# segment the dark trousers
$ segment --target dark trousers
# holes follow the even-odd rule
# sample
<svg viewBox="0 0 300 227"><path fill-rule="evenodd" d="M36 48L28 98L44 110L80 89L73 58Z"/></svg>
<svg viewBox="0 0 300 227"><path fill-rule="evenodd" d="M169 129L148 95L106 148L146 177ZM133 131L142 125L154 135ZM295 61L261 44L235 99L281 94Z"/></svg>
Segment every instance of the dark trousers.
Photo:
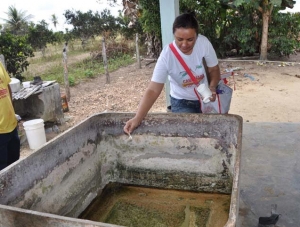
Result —
<svg viewBox="0 0 300 227"><path fill-rule="evenodd" d="M4 169L6 167L19 159L20 155L20 140L18 135L17 126L12 132L8 133L0 134L0 170Z"/></svg>
<svg viewBox="0 0 300 227"><path fill-rule="evenodd" d="M174 113L202 113L200 103L198 100L193 100L177 99L170 96L171 107L171 111Z"/></svg>

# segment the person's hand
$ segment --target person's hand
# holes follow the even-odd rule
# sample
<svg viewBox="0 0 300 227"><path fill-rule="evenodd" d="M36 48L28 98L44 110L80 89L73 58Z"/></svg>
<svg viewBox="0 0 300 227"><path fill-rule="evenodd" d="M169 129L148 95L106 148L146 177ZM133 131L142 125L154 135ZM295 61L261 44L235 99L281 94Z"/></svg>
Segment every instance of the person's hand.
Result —
<svg viewBox="0 0 300 227"><path fill-rule="evenodd" d="M134 117L134 118L131 119L127 121L123 129L125 133L127 133L129 135L140 125L141 121Z"/></svg>
<svg viewBox="0 0 300 227"><path fill-rule="evenodd" d="M210 87L211 93L212 91L212 96L210 97L210 101L213 102L216 100L216 88L214 88Z"/></svg>

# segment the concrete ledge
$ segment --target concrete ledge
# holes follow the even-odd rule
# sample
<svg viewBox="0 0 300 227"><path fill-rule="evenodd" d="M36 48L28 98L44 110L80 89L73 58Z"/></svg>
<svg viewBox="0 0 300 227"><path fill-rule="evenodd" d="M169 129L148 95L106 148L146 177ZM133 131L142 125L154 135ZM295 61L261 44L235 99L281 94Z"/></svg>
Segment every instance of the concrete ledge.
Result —
<svg viewBox="0 0 300 227"><path fill-rule="evenodd" d="M0 227L7 227L9 226L14 227L22 227L26 226L35 227L51 227L55 226L64 227L115 227L115 225L106 224L106 223L95 222L87 220L83 220L72 218L65 217L57 215L22 209L8 206L0 205Z"/></svg>

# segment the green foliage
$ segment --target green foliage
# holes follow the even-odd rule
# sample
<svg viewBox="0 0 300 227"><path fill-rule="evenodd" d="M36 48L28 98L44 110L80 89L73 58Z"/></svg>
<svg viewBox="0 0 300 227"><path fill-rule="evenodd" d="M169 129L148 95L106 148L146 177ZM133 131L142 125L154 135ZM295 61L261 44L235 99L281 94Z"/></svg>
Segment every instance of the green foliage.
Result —
<svg viewBox="0 0 300 227"><path fill-rule="evenodd" d="M227 28L223 35L223 45L225 46L219 56L225 57L231 49L236 49L239 55L250 55L250 56L259 51L259 47L261 38L261 20L255 9L250 6L242 6L244 7L239 7L234 11L231 10L232 14L228 18L229 23Z"/></svg>
<svg viewBox="0 0 300 227"><path fill-rule="evenodd" d="M200 33L208 37L212 43L219 57L224 57L229 54L231 49L236 49L239 55L252 55L259 52L262 34L262 15L258 10L259 6L262 6L262 1L255 0L225 1L206 1L182 0L180 3L180 12L194 12L200 24ZM286 24L286 33L276 38L276 34L280 34L285 31L280 24L285 24L284 22L279 22L274 27L271 23L269 29L274 29L274 37L272 34L270 37L269 43L272 47L271 51L277 53L286 54L290 53L287 49L293 51L299 42L297 42L297 31L293 28L288 35L287 31L291 25ZM287 21L294 24L297 28L297 21L287 17ZM281 15L278 11L279 7L277 10L273 10L272 18L275 15ZM286 1L281 1L276 3L280 5L287 3ZM269 1L270 4L275 4L275 1ZM276 22L271 20L273 24Z"/></svg>
<svg viewBox="0 0 300 227"><path fill-rule="evenodd" d="M13 6L9 6L8 11L6 12L8 19L3 18L1 19L5 21L5 31L15 35L25 35L28 29L28 25L29 21L34 17L31 15L27 15L27 12L22 10L18 10L15 6L11 5Z"/></svg>
<svg viewBox="0 0 300 227"><path fill-rule="evenodd" d="M300 44L298 40L300 32L300 13L295 14L287 13L274 13L272 20L269 27L269 38L270 52L281 56L282 55L288 56L293 53L297 49L300 47Z"/></svg>
<svg viewBox="0 0 300 227"><path fill-rule="evenodd" d="M58 19L56 15L54 14L52 14L51 17L51 21L53 24L55 28L56 28L56 27L58 23Z"/></svg>
<svg viewBox="0 0 300 227"><path fill-rule="evenodd" d="M67 33L65 34L61 31L57 32L54 32L53 35L53 39L51 40L52 42L50 43L55 44L62 44L64 42L68 42L68 41L72 39L70 37L69 39L69 34Z"/></svg>
<svg viewBox="0 0 300 227"><path fill-rule="evenodd" d="M89 39L102 34L106 34L110 36L115 36L117 31L119 30L119 26L116 19L111 15L109 10L106 9L99 14L98 12L93 13L91 10L83 14L81 11L75 11L67 10L64 14L66 18L66 23L74 26L71 32L75 38L81 39L83 47Z"/></svg>
<svg viewBox="0 0 300 227"><path fill-rule="evenodd" d="M46 45L52 43L55 41L55 37L52 31L48 29L48 25L43 19L42 21L38 23L40 24L32 25L29 28L28 37L28 41L30 45L35 49L33 50L43 50L48 46Z"/></svg>
<svg viewBox="0 0 300 227"><path fill-rule="evenodd" d="M202 34L209 38L209 39L216 50L218 55L222 52L225 47L222 40L224 35L223 33L226 33L228 24L228 16L230 16L230 11L226 12L226 8L217 1L203 1L185 0L180 1L180 12L191 12L195 13L195 14L200 26L199 30L201 34Z"/></svg>
<svg viewBox="0 0 300 227"><path fill-rule="evenodd" d="M12 76L13 76L21 80L23 79L22 74L27 68L29 64L27 60L28 57L34 57L32 48L28 43L28 39L24 36L15 36L9 33L5 33L0 35L0 54L3 54L5 58L8 73Z"/></svg>
<svg viewBox="0 0 300 227"><path fill-rule="evenodd" d="M85 71L84 74L87 78L94 78L95 77L95 73L91 70L89 69Z"/></svg>
<svg viewBox="0 0 300 227"><path fill-rule="evenodd" d="M83 61L75 64L69 65L68 70L69 85L74 86L82 81L88 78L93 78L105 73L103 62L98 60L89 58L89 59ZM60 84L64 84L64 76L62 72L62 66L56 65L49 69L44 73L40 74L44 81L48 81L55 80ZM108 69L110 72L115 70L121 67L131 64L135 61L130 55L125 54L125 55L109 59L108 62ZM32 80L32 76L28 77L27 76L27 80Z"/></svg>
<svg viewBox="0 0 300 227"><path fill-rule="evenodd" d="M224 4L231 5L238 7L244 4L250 4L255 7L262 6L266 3L267 3L267 5L273 5L278 7L282 10L288 7L289 8L293 8L294 4L296 4L296 1L290 0L253 0L222 0L223 5ZM263 3L264 1L265 3Z"/></svg>
<svg viewBox="0 0 300 227"><path fill-rule="evenodd" d="M66 23L74 26L73 27L72 33L76 38L80 38L83 42L94 36L98 33L98 27L97 25L99 21L99 16L97 13L95 16L91 10L85 13L83 13L80 11L73 11L67 10L64 14L66 18Z"/></svg>
<svg viewBox="0 0 300 227"><path fill-rule="evenodd" d="M142 27L140 22L138 21L135 22L134 26L129 28L128 25L130 22L130 18L125 16L122 16L120 13L119 16L117 19L117 21L120 27L119 33L127 39L135 39L135 35L136 33L140 34L144 34L143 33Z"/></svg>
<svg viewBox="0 0 300 227"><path fill-rule="evenodd" d="M104 10L100 12L100 16L99 33L96 35L100 35L104 33L105 33L109 36L106 36L110 38L115 38L120 28L118 21L115 17L111 15L110 10L106 9L104 9Z"/></svg>
<svg viewBox="0 0 300 227"><path fill-rule="evenodd" d="M194 12L200 25L200 33L208 37L216 50L218 57L224 57L229 53L231 49L236 49L239 55L252 55L259 52L262 34L262 15L258 8L263 9L263 0L232 0L210 1L188 0L180 0L180 13L187 12ZM138 21L142 24L143 31L151 34L160 35L160 21L159 0L154 1L140 0L138 5L141 9L141 16ZM281 48L288 49L293 51L299 42L297 42L295 37L287 42L287 38L281 36L276 39L271 37L272 48L278 47L279 49L272 50L279 54L278 50L281 49L280 53L287 54L290 52ZM280 6L281 8L288 7L292 7L295 1L287 0L268 0L266 6L269 7L276 5ZM278 24L274 28L274 33L282 28ZM271 15L278 14L278 10Z"/></svg>
<svg viewBox="0 0 300 227"><path fill-rule="evenodd" d="M269 26L269 22L274 14L274 9L278 15L278 9L292 8L296 1L288 0L236 0L232 1L226 0L221 0L222 3L231 7L235 10L237 8L239 12L243 12L246 7L252 8L258 12L253 11L261 17L261 21L260 34L261 39L260 50L260 60L266 60L267 58L268 49L267 47L270 42L268 42L269 34L268 28ZM244 53L252 50L252 46L248 51L245 45L242 49L242 53ZM241 35L248 35L247 32ZM292 46L286 45L286 49L287 48ZM255 36L258 37L258 31ZM276 44L282 43L282 42L276 42ZM284 40L283 42L286 44L287 44Z"/></svg>
<svg viewBox="0 0 300 227"><path fill-rule="evenodd" d="M89 48L97 55L94 55L81 48L78 44L80 44L80 40L74 41L73 45L76 49L68 51L68 69L69 85L74 86L84 80L97 77L106 73L105 72L101 51L98 52L101 41L97 36L94 45L89 44ZM24 75L28 81L33 80L33 76L39 75L45 81L49 81L56 80L59 84L64 84L64 66L62 60L62 55L60 51L55 53L56 46L49 45L48 49L52 49L52 53L48 53L45 57L36 57L29 60L31 64L28 71ZM134 58L132 58L135 48L136 47L126 40L122 39L117 42L113 40L107 40L106 44L107 50L108 68L109 72L113 71L121 67L129 65L136 61ZM82 60L80 61L72 64L72 58L77 59L79 55ZM113 49L121 50L119 51L109 51ZM41 71L40 66L43 66Z"/></svg>
<svg viewBox="0 0 300 227"><path fill-rule="evenodd" d="M160 13L159 0L154 0L150 1L146 0L139 0L139 11L137 12L138 18L138 22L140 23L142 27L143 33L142 39L145 39L147 43L147 49L148 47L147 54L149 54L151 58L152 57L158 57L160 53L162 48L161 35L161 28Z"/></svg>
<svg viewBox="0 0 300 227"><path fill-rule="evenodd" d="M75 35L67 29L66 30L66 31L63 35L64 41L69 42L69 41L74 40L76 39Z"/></svg>
<svg viewBox="0 0 300 227"><path fill-rule="evenodd" d="M72 76L68 76L69 86L75 86L75 78Z"/></svg>
<svg viewBox="0 0 300 227"><path fill-rule="evenodd" d="M280 7L281 10L283 10L287 8L293 8L293 7L296 3L296 1L290 0L282 0Z"/></svg>
<svg viewBox="0 0 300 227"><path fill-rule="evenodd" d="M151 0L153 1L145 0L139 0L139 4L141 8L141 15L139 18L139 20L142 26L144 32L147 33L153 34L157 37L161 37L160 15L159 0Z"/></svg>

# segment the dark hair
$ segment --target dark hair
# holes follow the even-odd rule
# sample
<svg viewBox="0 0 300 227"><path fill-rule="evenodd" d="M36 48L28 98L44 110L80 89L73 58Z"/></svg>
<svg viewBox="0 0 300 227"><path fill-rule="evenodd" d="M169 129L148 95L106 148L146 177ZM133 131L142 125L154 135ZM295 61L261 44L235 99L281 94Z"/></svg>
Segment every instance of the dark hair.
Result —
<svg viewBox="0 0 300 227"><path fill-rule="evenodd" d="M199 25L195 17L192 13L183 13L175 18L175 20L173 24L173 34L174 34L177 28L190 28L195 29L197 35L199 31Z"/></svg>

